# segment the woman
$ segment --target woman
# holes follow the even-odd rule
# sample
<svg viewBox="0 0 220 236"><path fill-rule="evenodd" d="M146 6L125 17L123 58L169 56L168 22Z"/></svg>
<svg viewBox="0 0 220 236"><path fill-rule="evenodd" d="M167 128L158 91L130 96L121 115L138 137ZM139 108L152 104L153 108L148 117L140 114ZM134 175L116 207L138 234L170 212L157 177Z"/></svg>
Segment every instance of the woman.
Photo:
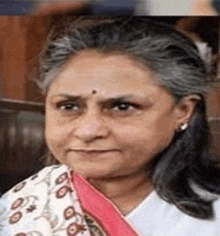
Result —
<svg viewBox="0 0 220 236"><path fill-rule="evenodd" d="M130 235L219 235L220 211L220 202L218 198L220 191L219 171L209 153L209 133L205 110L206 76L205 67L194 44L185 36L162 23L146 18L81 18L73 23L67 22L56 27L49 37L40 59L40 74L38 82L45 96L46 112L46 139L51 154L62 164L50 166L16 186L2 197L1 205L0 231L2 235L111 235L115 236Z"/></svg>

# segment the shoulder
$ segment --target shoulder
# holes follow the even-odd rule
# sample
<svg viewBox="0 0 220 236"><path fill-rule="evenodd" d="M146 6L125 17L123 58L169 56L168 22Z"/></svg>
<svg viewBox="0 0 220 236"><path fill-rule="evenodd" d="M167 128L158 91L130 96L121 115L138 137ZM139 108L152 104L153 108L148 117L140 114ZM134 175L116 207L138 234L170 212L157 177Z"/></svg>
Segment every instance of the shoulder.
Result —
<svg viewBox="0 0 220 236"><path fill-rule="evenodd" d="M58 182L61 182L63 179L68 177L68 173L69 171L67 166L63 165L55 165L46 167L37 173L24 180L16 185L2 196L0 199L0 223L2 218L4 214L9 214L11 210L14 210L18 208L23 204L25 205L29 202L39 202L43 204L47 199L48 192L50 188Z"/></svg>
<svg viewBox="0 0 220 236"><path fill-rule="evenodd" d="M136 209L127 216L127 219L132 222L143 235L154 235L167 236L165 235L174 236L178 235L181 236L187 236L185 235L196 236L198 235L203 236L213 236L220 235L220 198L213 202L213 207L214 215L213 219L199 219L188 215L179 210L176 206L165 201L158 196L154 190ZM144 221L149 223L147 224L143 224Z"/></svg>
<svg viewBox="0 0 220 236"><path fill-rule="evenodd" d="M26 193L24 192L29 192L33 189L36 189L36 186L43 182L44 182L48 185L50 184L50 180L59 176L59 174L63 173L68 171L68 168L64 165L54 165L46 167L45 168L41 170L37 173L31 176L17 184L11 189L4 194L3 195L0 199L4 199L10 196L11 195L19 193L24 194Z"/></svg>
<svg viewBox="0 0 220 236"><path fill-rule="evenodd" d="M11 190L4 194L0 200L0 235L8 236L15 235L27 235L32 234L48 236L52 234L53 229L55 233L62 226L63 230L68 230L72 223L69 221L69 210L71 210L71 218L73 215L73 209L78 211L77 215L82 215L82 211L79 204L78 197L74 190L74 187L71 180L72 173L68 167L64 165L56 165L45 168L36 174L26 179L12 188ZM72 217L72 222L75 222L76 218Z"/></svg>

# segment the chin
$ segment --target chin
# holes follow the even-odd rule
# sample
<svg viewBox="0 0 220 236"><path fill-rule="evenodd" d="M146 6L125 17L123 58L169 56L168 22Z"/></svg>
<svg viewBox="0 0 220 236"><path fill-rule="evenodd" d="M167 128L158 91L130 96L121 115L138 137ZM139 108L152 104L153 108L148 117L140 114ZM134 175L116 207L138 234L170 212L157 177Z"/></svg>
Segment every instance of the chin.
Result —
<svg viewBox="0 0 220 236"><path fill-rule="evenodd" d="M94 169L88 168L78 168L74 167L76 168L72 168L74 172L75 173L79 174L81 176L86 179L95 179L110 178L114 176L114 175L112 171L113 170L108 169L96 168L97 169L93 168Z"/></svg>
<svg viewBox="0 0 220 236"><path fill-rule="evenodd" d="M84 160L85 161L78 160L74 159L76 160L70 159L72 160L67 161L66 165L70 167L73 171L75 173L77 173L83 177L87 179L88 178L108 178L112 177L119 172L119 166L121 169L121 163L119 162L113 162L106 159L99 160L94 161L90 161Z"/></svg>

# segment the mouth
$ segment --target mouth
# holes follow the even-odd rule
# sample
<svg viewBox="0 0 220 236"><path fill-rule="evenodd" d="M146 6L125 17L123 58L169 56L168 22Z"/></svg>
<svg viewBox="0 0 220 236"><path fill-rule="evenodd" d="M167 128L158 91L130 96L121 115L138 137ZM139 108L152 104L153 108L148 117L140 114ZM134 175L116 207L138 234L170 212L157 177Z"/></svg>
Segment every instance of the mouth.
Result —
<svg viewBox="0 0 220 236"><path fill-rule="evenodd" d="M75 154L79 154L80 157L87 158L103 158L108 157L113 155L117 152L119 152L119 150L115 149L71 149L71 151L77 153Z"/></svg>
<svg viewBox="0 0 220 236"><path fill-rule="evenodd" d="M101 153L110 152L119 151L115 149L71 149L71 151L79 152L86 153Z"/></svg>

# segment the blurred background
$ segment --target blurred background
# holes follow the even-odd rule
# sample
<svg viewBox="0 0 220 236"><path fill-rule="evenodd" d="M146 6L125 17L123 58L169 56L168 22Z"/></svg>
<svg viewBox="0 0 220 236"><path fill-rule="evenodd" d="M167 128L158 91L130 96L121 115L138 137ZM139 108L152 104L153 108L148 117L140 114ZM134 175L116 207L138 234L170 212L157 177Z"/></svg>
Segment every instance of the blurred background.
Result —
<svg viewBox="0 0 220 236"><path fill-rule="evenodd" d="M92 14L104 14L109 13L114 15L123 13L124 14L149 15L217 15L220 10L220 4L219 0L168 0L164 1L158 0L0 0L0 14L3 15L8 14L6 15L35 14L40 14L63 13L68 11L77 12L78 15L80 11L86 11Z"/></svg>
<svg viewBox="0 0 220 236"><path fill-rule="evenodd" d="M43 1L37 1L19 0L15 1L9 0L4 1L0 1L0 113L0 194L4 192L20 181L41 169L45 164L45 157L47 153L44 137L44 111L43 98L33 80L35 73L38 69L37 64L37 57L51 28L56 23L66 17L70 17L74 20L81 15L147 15L160 21L166 22L183 33L192 38L200 49L202 57L206 62L209 74L208 81L210 89L209 89L207 105L208 109L207 113L212 131L212 136L213 140L212 149L215 158L219 158L220 150L220 60L219 46L220 20L218 15L219 1L196 0L176 1L171 0L161 1L157 0L139 1L119 0L103 1L99 0L93 1L80 0L56 1L47 0Z"/></svg>

